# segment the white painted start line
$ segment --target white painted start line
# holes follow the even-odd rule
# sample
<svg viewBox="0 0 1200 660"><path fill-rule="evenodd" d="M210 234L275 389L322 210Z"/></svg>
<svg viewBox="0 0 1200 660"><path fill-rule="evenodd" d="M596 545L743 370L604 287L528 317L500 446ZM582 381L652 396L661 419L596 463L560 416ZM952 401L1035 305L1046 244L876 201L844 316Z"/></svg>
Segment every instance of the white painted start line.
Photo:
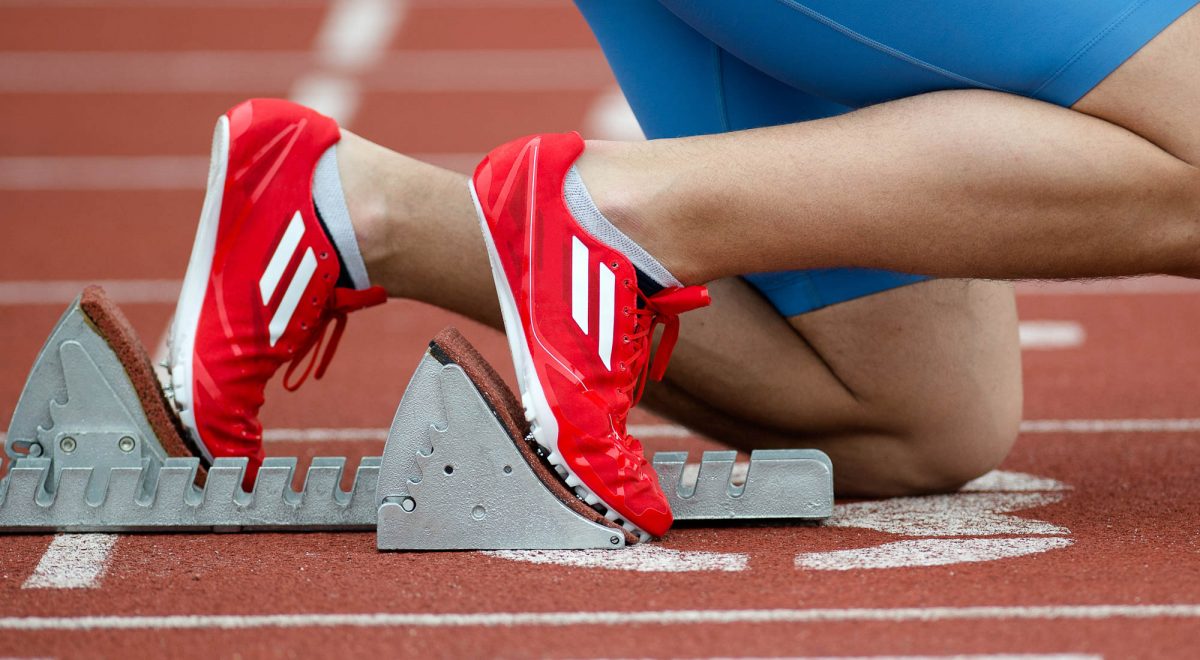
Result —
<svg viewBox="0 0 1200 660"><path fill-rule="evenodd" d="M80 589L97 587L106 570L112 552L117 542L118 536L114 534L62 534L55 536L32 573L22 585L22 589Z"/></svg>
<svg viewBox="0 0 1200 660"><path fill-rule="evenodd" d="M0 617L0 629L17 631L178 630L343 627L504 628L577 626L624 627L631 625L668 625L873 622L892 623L935 623L947 621L1030 621L1105 621L1119 619L1143 620L1164 618L1190 620L1200 618L1200 604L1138 604L873 608L749 609L535 612L448 613L368 613L123 616L34 617Z"/></svg>
<svg viewBox="0 0 1200 660"><path fill-rule="evenodd" d="M1071 487L1055 480L1016 472L995 471L968 484L958 493L921 497L908 497L835 504L833 515L821 526L868 529L903 537L914 537L862 547L816 552L799 552L794 558L795 569L811 571L843 571L930 567L994 561L1064 549L1073 544L1069 528L1011 513L1061 502ZM482 553L500 559L529 563L653 573L680 572L740 572L752 568L754 544L750 541L741 552L694 551L647 544L617 553L610 550L496 551Z"/></svg>

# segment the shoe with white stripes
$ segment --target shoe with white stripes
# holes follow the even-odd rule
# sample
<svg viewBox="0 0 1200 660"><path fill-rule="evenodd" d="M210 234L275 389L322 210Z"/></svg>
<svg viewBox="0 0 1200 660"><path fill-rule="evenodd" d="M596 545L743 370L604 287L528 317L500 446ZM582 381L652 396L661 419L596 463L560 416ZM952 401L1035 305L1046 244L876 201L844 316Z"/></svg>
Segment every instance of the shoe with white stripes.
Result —
<svg viewBox="0 0 1200 660"><path fill-rule="evenodd" d="M341 136L335 121L307 108L281 100L256 99L242 103L220 117L215 128L207 191L194 246L169 337L170 394L183 422L209 461L216 457L248 457L250 464L245 483L251 485L263 458L262 427L258 417L267 383L284 363L291 363L284 380L285 388L296 389L316 366L315 377L322 376L341 336L348 311L384 302L387 296L378 286L360 291L337 286L340 270L339 258L317 216L312 199L312 180L318 159ZM335 323L322 357L318 358L329 322Z"/></svg>
<svg viewBox="0 0 1200 660"><path fill-rule="evenodd" d="M490 259L523 403L534 440L547 452L550 463L583 500L643 539L662 535L672 524L672 514L652 467L645 460L640 442L627 433L627 414L640 397L647 376L659 379L678 334L678 313L709 304L705 287L670 288L647 297L638 287L638 273L628 258L587 232L572 215L563 197L564 177L585 147L582 139L575 133L525 137L493 150L476 169L471 187ZM665 327L652 370L649 365L653 333L659 323Z"/></svg>

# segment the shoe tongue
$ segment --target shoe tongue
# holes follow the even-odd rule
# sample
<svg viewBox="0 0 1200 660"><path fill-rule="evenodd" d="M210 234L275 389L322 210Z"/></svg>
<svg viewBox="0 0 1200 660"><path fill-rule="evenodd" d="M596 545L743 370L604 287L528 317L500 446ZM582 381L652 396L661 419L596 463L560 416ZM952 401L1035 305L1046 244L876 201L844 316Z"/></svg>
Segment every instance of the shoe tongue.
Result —
<svg viewBox="0 0 1200 660"><path fill-rule="evenodd" d="M664 287L658 283L640 269L635 267L637 287L646 298L651 297L662 291ZM644 308L645 302L643 297L639 296L637 300L637 305L639 309Z"/></svg>
<svg viewBox="0 0 1200 660"><path fill-rule="evenodd" d="M345 266L346 261L338 248L336 242L331 240L330 244L338 259L339 271L336 286L339 288L356 289L354 282ZM314 202L313 207L317 219L322 228L326 237L332 236L326 222L322 216L319 206Z"/></svg>

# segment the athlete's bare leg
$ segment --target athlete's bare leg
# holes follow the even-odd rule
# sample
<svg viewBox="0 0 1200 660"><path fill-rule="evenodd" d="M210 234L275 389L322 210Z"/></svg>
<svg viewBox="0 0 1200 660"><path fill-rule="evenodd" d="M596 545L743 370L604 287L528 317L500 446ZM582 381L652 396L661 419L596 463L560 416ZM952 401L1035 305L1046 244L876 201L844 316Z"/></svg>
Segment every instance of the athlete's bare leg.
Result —
<svg viewBox="0 0 1200 660"><path fill-rule="evenodd" d="M930 282L880 294L786 320L747 284L736 278L713 283L714 306L682 316L683 330L665 383L648 386L645 403L652 409L737 448L814 447L827 451L836 463L837 491L844 495L893 495L949 489L994 467L1010 449L1020 417L1021 393L1014 306L1007 284L959 281ZM501 323L492 278L464 176L412 160L347 133L338 148L343 181L369 275L393 296L417 299L457 311L500 329Z"/></svg>
<svg viewBox="0 0 1200 660"><path fill-rule="evenodd" d="M1200 277L1200 83L1200 10L1193 10L1162 33L1072 109L984 90L939 92L883 104L829 119L727 134L637 143L592 142L577 165L603 212L687 284L743 273L804 268L862 266L948 277L1029 278L1079 278L1161 273Z"/></svg>

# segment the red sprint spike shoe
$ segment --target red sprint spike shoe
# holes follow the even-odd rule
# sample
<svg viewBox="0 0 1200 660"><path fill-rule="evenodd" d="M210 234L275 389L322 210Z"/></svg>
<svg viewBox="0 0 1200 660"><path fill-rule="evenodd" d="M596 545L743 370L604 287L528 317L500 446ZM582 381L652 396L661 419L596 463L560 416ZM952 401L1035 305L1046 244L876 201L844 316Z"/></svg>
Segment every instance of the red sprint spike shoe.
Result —
<svg viewBox="0 0 1200 660"><path fill-rule="evenodd" d="M575 133L524 137L493 150L474 171L472 190L489 254L524 407L533 435L559 473L580 497L643 538L662 535L672 523L671 511L653 470L645 460L640 442L627 434L626 417L641 395L646 376L660 378L678 334L677 314L709 304L705 287L673 288L648 297L637 288L637 271L624 255L596 239L573 218L563 198L564 177L585 146ZM666 325L652 371L649 367L652 336L656 325Z"/></svg>
<svg viewBox="0 0 1200 660"><path fill-rule="evenodd" d="M207 192L194 245L170 334L170 393L184 423L207 457L247 457L251 461L245 484L251 485L263 457L262 430L258 417L267 383L284 363L290 363L284 381L289 390L299 387L316 365L315 376L320 379L334 353L349 311L384 302L387 294L378 286L360 291L336 287L340 269L338 256L315 213L311 188L316 162L341 136L335 121L306 108L281 100L254 99L238 105L219 118L215 129ZM322 357L318 358L329 322L335 323Z"/></svg>

